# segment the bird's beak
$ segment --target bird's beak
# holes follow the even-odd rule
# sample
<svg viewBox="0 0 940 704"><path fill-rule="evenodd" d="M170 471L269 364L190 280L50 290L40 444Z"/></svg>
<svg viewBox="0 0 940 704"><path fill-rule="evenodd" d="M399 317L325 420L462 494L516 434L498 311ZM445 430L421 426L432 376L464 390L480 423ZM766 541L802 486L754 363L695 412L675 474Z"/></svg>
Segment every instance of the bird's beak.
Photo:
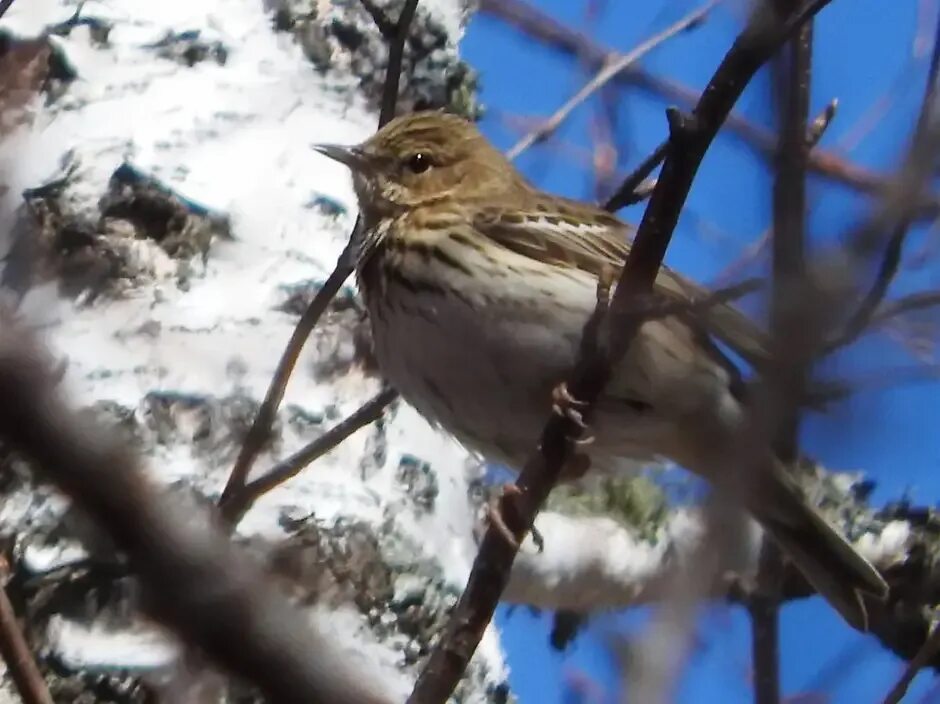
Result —
<svg viewBox="0 0 940 704"><path fill-rule="evenodd" d="M353 171L361 173L369 170L369 161L361 149L355 146L347 146L331 144L314 144L313 149L328 157L345 165Z"/></svg>

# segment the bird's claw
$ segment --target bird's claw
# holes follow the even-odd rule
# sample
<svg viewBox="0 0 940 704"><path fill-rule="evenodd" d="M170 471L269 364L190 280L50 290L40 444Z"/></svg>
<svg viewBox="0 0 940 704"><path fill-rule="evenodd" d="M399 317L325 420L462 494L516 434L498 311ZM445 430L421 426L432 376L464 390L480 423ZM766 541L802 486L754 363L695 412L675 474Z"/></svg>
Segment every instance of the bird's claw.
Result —
<svg viewBox="0 0 940 704"><path fill-rule="evenodd" d="M512 500L522 495L522 491L515 484L507 483L503 487L499 495L494 497L486 504L485 513L485 519L492 527L496 529L512 548L516 550L520 550L520 544L508 526L503 515L504 511L503 507L505 502ZM539 554L544 551L544 541L540 532L533 526L530 532Z"/></svg>
<svg viewBox="0 0 940 704"><path fill-rule="evenodd" d="M586 407L587 403L576 399L571 394L565 382L562 382L555 387L552 392L552 408L554 413L569 420L577 425L580 429L584 430L588 427L586 422L584 421L583 414L578 408Z"/></svg>

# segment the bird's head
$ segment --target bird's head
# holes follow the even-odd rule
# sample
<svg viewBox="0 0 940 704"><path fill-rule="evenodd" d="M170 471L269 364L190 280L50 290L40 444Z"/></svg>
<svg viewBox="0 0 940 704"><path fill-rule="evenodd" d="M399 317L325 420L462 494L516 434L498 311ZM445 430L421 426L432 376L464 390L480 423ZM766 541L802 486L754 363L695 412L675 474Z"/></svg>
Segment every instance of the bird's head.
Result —
<svg viewBox="0 0 940 704"><path fill-rule="evenodd" d="M346 165L351 169L360 208L366 217L391 214L449 199L478 202L512 193L515 189L527 188L522 178L505 157L488 142L473 124L458 116L437 112L419 112L394 119L363 143L355 146L317 145L316 149L325 155Z"/></svg>

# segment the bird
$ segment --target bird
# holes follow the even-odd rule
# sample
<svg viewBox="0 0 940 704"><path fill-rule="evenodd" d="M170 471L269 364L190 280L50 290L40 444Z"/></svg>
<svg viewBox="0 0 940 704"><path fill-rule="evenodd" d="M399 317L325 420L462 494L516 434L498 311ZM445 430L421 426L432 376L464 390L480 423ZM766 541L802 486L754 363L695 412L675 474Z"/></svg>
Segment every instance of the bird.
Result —
<svg viewBox="0 0 940 704"><path fill-rule="evenodd" d="M630 249L630 226L596 206L539 191L467 119L441 111L425 111L396 117L359 145L320 144L315 149L350 169L361 218L355 257L356 278L371 324L375 357L382 375L420 414L486 460L519 471L534 450L559 386L577 361L584 326L596 308L599 281L622 270ZM816 589L855 629L868 630L865 598L885 599L888 588L880 573L806 500L795 481L769 447L755 450L745 478L729 458L737 457L747 434L748 402L742 371L720 348L721 343L747 363L766 359L768 345L761 327L730 304L708 306L699 318L681 314L645 319L592 410L590 445L583 446L593 472L614 472L657 460L668 460L706 479L718 490L739 501ZM700 299L708 291L664 266L655 280L654 294L673 303Z"/></svg>

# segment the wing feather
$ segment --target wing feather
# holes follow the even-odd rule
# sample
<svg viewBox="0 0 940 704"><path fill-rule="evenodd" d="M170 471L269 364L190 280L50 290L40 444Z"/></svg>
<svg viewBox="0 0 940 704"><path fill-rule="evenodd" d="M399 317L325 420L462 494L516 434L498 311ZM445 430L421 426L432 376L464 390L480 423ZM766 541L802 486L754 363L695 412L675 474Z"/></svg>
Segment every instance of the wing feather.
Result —
<svg viewBox="0 0 940 704"><path fill-rule="evenodd" d="M553 265L576 268L599 276L605 268L620 271L630 250L628 226L609 213L574 201L553 198L533 201L525 211L483 207L473 222L476 229L497 243L516 253ZM758 368L770 357L767 335L757 324L730 304L716 304L705 309L701 316L705 331L727 345L750 364ZM684 278L663 265L656 280L656 291L668 300L681 302L708 296L709 290Z"/></svg>

